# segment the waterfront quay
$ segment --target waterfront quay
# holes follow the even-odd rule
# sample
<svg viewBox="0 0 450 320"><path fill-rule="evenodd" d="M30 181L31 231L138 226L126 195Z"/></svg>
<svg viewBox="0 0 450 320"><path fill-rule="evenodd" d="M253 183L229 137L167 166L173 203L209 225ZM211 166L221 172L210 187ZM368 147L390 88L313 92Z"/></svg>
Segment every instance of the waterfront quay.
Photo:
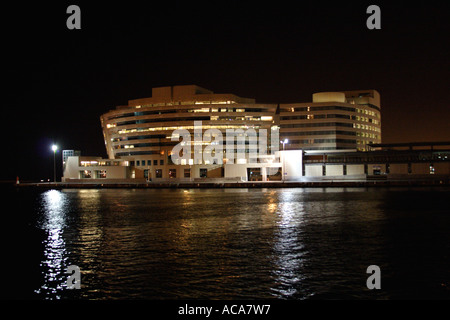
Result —
<svg viewBox="0 0 450 320"><path fill-rule="evenodd" d="M98 179L87 181L63 182L32 182L16 184L16 187L23 188L30 188L30 187L47 189L86 188L296 188L353 187L403 187L426 186L450 186L450 175L437 175L432 177L429 176L409 178L389 178L381 176L368 176L364 179L347 180L337 179L324 179L297 181L232 181L225 179L196 179L192 181L171 181L168 179L164 181L150 182L133 179L135 181L98 181Z"/></svg>

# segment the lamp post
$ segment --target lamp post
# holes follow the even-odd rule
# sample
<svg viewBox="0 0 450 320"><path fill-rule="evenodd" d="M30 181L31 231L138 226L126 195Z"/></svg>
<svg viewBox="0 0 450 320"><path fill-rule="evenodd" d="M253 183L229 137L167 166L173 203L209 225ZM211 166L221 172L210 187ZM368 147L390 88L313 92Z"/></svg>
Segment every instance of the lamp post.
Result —
<svg viewBox="0 0 450 320"><path fill-rule="evenodd" d="M282 174L283 172L282 179L284 182L285 178L285 156L283 153L283 167ZM287 139L283 139L285 140L279 142L282 144L283 144L283 151L285 151L285 144L286 144L290 141Z"/></svg>
<svg viewBox="0 0 450 320"><path fill-rule="evenodd" d="M54 181L56 184L56 161L55 154L56 156L57 147L54 143L51 148L54 154L54 162L53 160L54 164Z"/></svg>
<svg viewBox="0 0 450 320"><path fill-rule="evenodd" d="M279 142L283 144L283 152L285 149L285 144L287 144L289 140L287 139L283 140L285 141L281 141Z"/></svg>

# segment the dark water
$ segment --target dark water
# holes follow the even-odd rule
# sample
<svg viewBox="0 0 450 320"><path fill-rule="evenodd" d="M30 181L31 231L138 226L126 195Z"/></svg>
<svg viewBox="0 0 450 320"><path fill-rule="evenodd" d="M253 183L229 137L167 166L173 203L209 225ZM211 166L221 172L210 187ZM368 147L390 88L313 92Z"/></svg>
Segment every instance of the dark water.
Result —
<svg viewBox="0 0 450 320"><path fill-rule="evenodd" d="M205 189L171 190L119 189L43 191L21 190L3 190L2 256L3 280L2 298L71 299L383 299L450 299L450 189L426 188L416 189L313 188L309 189ZM81 290L67 290L65 268L70 265L78 265L81 271ZM381 290L369 290L366 285L368 265L378 265L381 270Z"/></svg>

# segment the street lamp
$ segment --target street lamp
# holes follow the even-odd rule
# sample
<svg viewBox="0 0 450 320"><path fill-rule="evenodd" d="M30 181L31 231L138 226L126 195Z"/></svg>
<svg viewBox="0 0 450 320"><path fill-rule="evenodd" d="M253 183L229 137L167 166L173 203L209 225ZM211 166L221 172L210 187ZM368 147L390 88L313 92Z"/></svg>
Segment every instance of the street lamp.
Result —
<svg viewBox="0 0 450 320"><path fill-rule="evenodd" d="M54 154L54 181L56 184L56 157L55 159L56 152L58 148L57 145L53 144L51 148Z"/></svg>
<svg viewBox="0 0 450 320"><path fill-rule="evenodd" d="M285 144L286 144L290 141L288 139L284 139L284 141L281 141L279 142L283 144L283 152L285 149Z"/></svg>
<svg viewBox="0 0 450 320"><path fill-rule="evenodd" d="M284 182L285 178L285 174L286 176L285 169L285 156L283 153L283 168L282 172L283 174L282 179ZM285 149L285 144L286 144L290 141L287 138L282 141L279 142L283 144L283 152Z"/></svg>

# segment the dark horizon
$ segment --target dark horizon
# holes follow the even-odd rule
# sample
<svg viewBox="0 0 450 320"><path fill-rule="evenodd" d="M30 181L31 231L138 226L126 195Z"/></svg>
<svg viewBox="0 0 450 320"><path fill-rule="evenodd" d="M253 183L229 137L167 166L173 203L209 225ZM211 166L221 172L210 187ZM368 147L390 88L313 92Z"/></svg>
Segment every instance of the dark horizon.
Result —
<svg viewBox="0 0 450 320"><path fill-rule="evenodd" d="M53 178L53 154L50 147L53 142L58 143L58 176L61 175L61 149L81 150L84 155L106 156L99 116L129 100L151 96L151 87L195 84L218 93L232 93L242 97L255 98L257 103L309 102L314 92L374 89L381 93L382 143L438 141L450 141L450 113L448 92L450 61L448 3L404 5L378 2L381 9L381 30L368 30L366 26L368 2L330 4L325 2L280 2L276 4L227 2L223 4L212 4L208 2L174 2L167 4L119 4L98 5L78 3L81 9L81 30L67 30L66 25L66 8L73 3L12 5L4 22L10 32L5 36L7 52L8 105L5 110L8 136L3 160L8 169L0 179L14 180L17 176L24 180Z"/></svg>

